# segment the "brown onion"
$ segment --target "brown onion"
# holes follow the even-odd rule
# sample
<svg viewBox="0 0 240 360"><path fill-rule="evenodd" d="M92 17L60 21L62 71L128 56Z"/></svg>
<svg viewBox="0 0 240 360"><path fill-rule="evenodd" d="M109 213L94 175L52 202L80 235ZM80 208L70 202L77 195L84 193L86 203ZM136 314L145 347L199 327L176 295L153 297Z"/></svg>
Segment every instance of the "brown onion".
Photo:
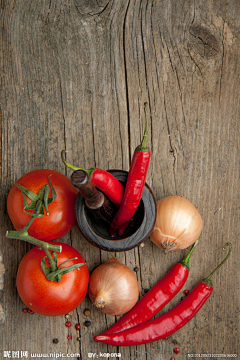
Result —
<svg viewBox="0 0 240 360"><path fill-rule="evenodd" d="M125 265L119 262L118 258L111 258L105 263L98 266L93 272L90 277L89 284L89 291L88 289L89 296L93 304L101 311L109 315L120 315L129 311L137 302L139 294L139 289L137 280L135 274Z"/></svg>
<svg viewBox="0 0 240 360"><path fill-rule="evenodd" d="M157 201L157 217L156 222L150 237L151 241L166 252L174 250L180 250L186 248L194 243L198 238L202 230L202 219L198 211L193 204L186 199L180 196L169 196Z"/></svg>

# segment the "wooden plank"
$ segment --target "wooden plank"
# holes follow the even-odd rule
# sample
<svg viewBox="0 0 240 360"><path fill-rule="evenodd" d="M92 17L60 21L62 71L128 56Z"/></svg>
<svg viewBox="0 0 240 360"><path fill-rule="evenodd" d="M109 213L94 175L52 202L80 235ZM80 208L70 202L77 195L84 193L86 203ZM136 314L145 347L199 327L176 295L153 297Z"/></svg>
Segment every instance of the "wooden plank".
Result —
<svg viewBox="0 0 240 360"><path fill-rule="evenodd" d="M176 340L183 356L190 354L237 354L239 347L239 296L240 289L238 252L239 216L239 85L240 80L239 55L240 2L179 1L153 0L106 1L18 1L6 0L1 3L1 135L2 139L1 158L1 245L2 263L5 269L3 288L0 292L1 339L0 350L27 350L31 353L82 353L74 359L88 359L88 353L121 353L121 359L171 359L175 345L171 341ZM174 194L183 195L196 206L202 216L204 224L201 240L191 261L191 272L185 288L192 289L197 282L208 275L224 256L219 249L229 240L234 245L231 260L214 276L214 293L204 307L191 322L169 339L135 347L115 347L93 342L93 337L114 323L115 317L105 315L93 307L88 297L69 318L74 326L77 322L81 322L81 331L65 327L66 317L50 318L22 313L23 305L17 294L15 283L16 272L21 259L31 246L12 240L5 239L5 232L12 228L6 209L6 201L11 185L7 177L15 180L30 170L48 167L70 175L61 162L60 153L62 149L68 150L67 161L77 166L128 170L131 157L143 134L145 100L149 103L150 128L148 138L152 155L147 181L157 199ZM165 254L147 239L145 245L123 253L108 253L91 246L80 234L75 226L62 240L75 247L86 259L90 273L99 264L114 256L134 270L137 265L140 269L137 274L141 298L143 289L149 289L178 261L185 255L186 251ZM167 311L179 301L183 294L179 293L161 313ZM91 309L91 316L87 318L83 313L85 308ZM90 328L83 325L88 318L91 322ZM52 344L53 337L60 339L58 344ZM66 340L69 333L73 335L73 341ZM76 340L81 333L81 341Z"/></svg>

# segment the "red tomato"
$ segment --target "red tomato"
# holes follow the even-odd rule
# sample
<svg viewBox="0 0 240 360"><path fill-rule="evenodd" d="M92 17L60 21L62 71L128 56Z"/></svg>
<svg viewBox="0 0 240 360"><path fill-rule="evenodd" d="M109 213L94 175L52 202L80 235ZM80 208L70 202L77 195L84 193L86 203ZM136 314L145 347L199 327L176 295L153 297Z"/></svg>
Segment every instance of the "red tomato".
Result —
<svg viewBox="0 0 240 360"><path fill-rule="evenodd" d="M89 276L87 265L83 265L78 269L73 270L66 274L62 275L62 282L49 281L41 269L41 261L46 254L43 250L36 246L25 255L21 261L18 269L17 278L17 289L20 297L26 306L35 312L42 315L49 316L58 316L63 315L73 310L78 307L85 297L87 291ZM69 261L60 268L68 267L78 263L84 263L85 261L81 254L74 248L66 244L59 242L54 242L54 246L56 244L62 245L62 252L57 254L57 262L58 266L66 260L76 257L79 258L76 260ZM46 261L46 267L50 267L47 259Z"/></svg>
<svg viewBox="0 0 240 360"><path fill-rule="evenodd" d="M40 240L46 241L58 239L70 231L76 222L74 208L77 192L76 188L72 185L70 180L65 176L57 171L45 169L30 171L16 182L37 194L44 185L49 184L48 177L51 175L52 184L57 194L56 200L49 204L49 215L47 216L45 210L45 215L41 218L36 218L31 225L28 231L29 235ZM23 211L24 204L23 197L21 190L14 185L10 190L7 201L7 208L9 216L16 230L20 230L27 224L31 217ZM51 197L51 189L48 196ZM31 202L29 198L27 198L29 204Z"/></svg>

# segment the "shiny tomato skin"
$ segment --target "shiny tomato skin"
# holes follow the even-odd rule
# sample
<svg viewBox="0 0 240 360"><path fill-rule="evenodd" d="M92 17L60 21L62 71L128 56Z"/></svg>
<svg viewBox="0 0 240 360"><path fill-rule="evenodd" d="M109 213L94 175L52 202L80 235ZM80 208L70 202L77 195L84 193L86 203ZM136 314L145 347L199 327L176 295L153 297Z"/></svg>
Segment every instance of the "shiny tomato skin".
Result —
<svg viewBox="0 0 240 360"><path fill-rule="evenodd" d="M66 274L62 275L62 281L60 282L49 281L41 269L41 260L46 254L43 250L36 246L27 253L23 258L20 263L18 270L16 284L17 282L17 289L20 297L26 306L35 312L42 315L49 316L58 316L66 314L79 306L85 297L87 292L89 277L88 269L86 264L80 267L80 270L77 269L73 270ZM64 268L79 263L84 263L85 261L81 254L74 248L66 244L59 242L54 242L54 245L58 244L62 245L62 252L57 254L58 261L58 266L66 260L76 257L79 259L70 261L63 265ZM49 267L48 260L46 262L46 267Z"/></svg>
<svg viewBox="0 0 240 360"><path fill-rule="evenodd" d="M70 180L64 175L54 170L44 169L32 171L26 174L16 182L37 194L44 185L49 184L48 176L50 176L53 186L57 194L56 198L49 206L49 215L47 216L45 210L45 215L41 218L36 218L31 225L28 231L29 235L40 240L47 241L55 240L63 236L70 231L76 222L74 206L77 194L76 188L72 185ZM30 220L31 216L23 212L24 205L23 196L20 190L15 184L10 190L7 201L7 208L9 216L16 230L21 230L27 223ZM27 197L28 204L32 201ZM48 196L51 197L51 189Z"/></svg>

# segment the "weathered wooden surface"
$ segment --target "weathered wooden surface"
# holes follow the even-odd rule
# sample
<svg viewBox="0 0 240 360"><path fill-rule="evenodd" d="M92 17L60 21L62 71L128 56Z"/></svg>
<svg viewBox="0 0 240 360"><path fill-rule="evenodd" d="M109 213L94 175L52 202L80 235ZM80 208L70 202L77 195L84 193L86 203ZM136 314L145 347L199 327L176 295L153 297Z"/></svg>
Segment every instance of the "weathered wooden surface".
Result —
<svg viewBox="0 0 240 360"><path fill-rule="evenodd" d="M240 295L239 266L239 192L240 38L240 1L138 0L66 1L2 0L1 5L1 135L2 139L1 172L2 189L1 204L1 242L0 285L1 359L5 350L34 353L81 353L80 359L88 359L88 353L121 353L121 359L168 360L173 356L173 339L177 340L181 353L174 358L187 358L189 354L234 354L238 353ZM5 232L12 227L6 211L6 198L11 185L7 177L15 180L30 170L48 167L69 175L61 163L60 150L68 150L67 160L78 166L128 170L132 154L142 137L144 120L143 105L146 100L149 104L150 124L149 141L153 153L147 180L157 199L172 194L184 195L197 207L203 218L204 225L200 243L191 263L191 273L185 288L191 289L223 259L221 248L228 240L233 243L232 259L214 276L214 293L194 319L168 340L130 348L117 348L94 342L93 336L104 330L116 320L112 317L106 316L93 308L88 297L71 316L72 323L81 322L81 342L75 341L79 333L73 328L65 328L65 317L50 318L22 313L23 304L17 295L15 279L19 262L31 245L5 238ZM140 290L151 288L186 251L165 254L147 239L145 246L115 255L133 270L137 266L141 269L137 274ZM102 251L90 245L75 228L62 240L76 247L86 259L90 273L99 264L116 254ZM91 326L85 328L83 310L91 307ZM182 295L180 292L164 311L177 303ZM74 336L72 341L66 340L69 332ZM58 345L51 342L56 336L59 340ZM2 277L5 268L3 286Z"/></svg>

